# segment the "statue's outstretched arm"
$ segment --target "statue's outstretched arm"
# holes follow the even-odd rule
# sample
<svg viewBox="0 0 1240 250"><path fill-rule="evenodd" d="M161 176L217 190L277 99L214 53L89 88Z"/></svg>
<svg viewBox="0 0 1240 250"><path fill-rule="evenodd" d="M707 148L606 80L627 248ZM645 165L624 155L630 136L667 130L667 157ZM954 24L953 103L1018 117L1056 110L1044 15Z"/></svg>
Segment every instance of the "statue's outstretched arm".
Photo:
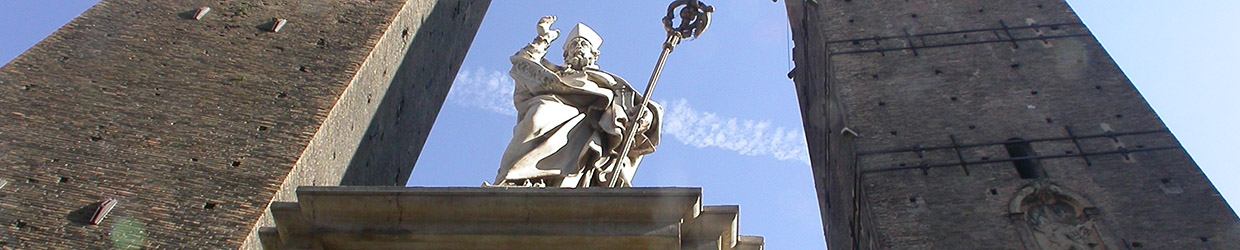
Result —
<svg viewBox="0 0 1240 250"><path fill-rule="evenodd" d="M538 36L530 43L511 57L510 60L513 65L510 74L514 79L519 88L524 89L536 94L551 91L560 80L556 73L559 67L544 58L551 43L559 37L561 31L549 28L556 21L556 17L552 16L545 16L538 21L537 28Z"/></svg>
<svg viewBox="0 0 1240 250"><path fill-rule="evenodd" d="M560 32L558 29L550 29L551 25L556 21L556 16L545 16L540 19L537 25L537 37L514 56L540 63L544 58L551 43L559 38Z"/></svg>

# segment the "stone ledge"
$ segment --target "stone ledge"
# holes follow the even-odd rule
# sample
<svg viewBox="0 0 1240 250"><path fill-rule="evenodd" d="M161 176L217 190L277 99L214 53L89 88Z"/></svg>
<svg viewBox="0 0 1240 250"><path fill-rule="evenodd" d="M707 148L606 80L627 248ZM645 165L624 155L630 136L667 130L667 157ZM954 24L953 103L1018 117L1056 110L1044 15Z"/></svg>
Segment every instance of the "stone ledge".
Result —
<svg viewBox="0 0 1240 250"><path fill-rule="evenodd" d="M297 188L298 203L273 203L271 208L277 227L259 230L266 249L538 249L762 249L762 237L737 236L739 206L701 206L701 188L551 189L529 188L391 187L338 187L309 186Z"/></svg>

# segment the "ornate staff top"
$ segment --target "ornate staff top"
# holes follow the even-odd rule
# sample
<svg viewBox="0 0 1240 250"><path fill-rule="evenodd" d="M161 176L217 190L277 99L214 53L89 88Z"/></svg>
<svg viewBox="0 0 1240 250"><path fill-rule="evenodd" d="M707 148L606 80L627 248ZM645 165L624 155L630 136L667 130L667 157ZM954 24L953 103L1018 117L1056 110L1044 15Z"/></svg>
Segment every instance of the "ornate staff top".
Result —
<svg viewBox="0 0 1240 250"><path fill-rule="evenodd" d="M701 1L695 0L676 0L669 5L666 16L662 19L666 30L667 30L669 37L677 37L675 40L678 45L680 38L690 37L696 38L705 32L710 24L710 18L714 10L713 6L708 5ZM677 26L673 25L677 8L680 8L681 23Z"/></svg>

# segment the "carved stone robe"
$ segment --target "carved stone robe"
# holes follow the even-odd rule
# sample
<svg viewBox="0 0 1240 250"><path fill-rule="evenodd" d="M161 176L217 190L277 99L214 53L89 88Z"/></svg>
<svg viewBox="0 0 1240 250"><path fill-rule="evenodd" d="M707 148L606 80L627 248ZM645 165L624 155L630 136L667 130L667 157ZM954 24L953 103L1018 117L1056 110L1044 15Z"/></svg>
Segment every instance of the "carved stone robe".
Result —
<svg viewBox="0 0 1240 250"><path fill-rule="evenodd" d="M541 181L548 186L571 187L583 187L605 185L610 176L601 173L613 159L622 161L620 186L630 186L632 178L643 156L653 152L659 143L662 108L654 102L648 103L646 115L639 120L638 133L628 157L615 157L622 149L621 138L629 122L626 113L635 111L640 102L640 96L622 78L593 67L580 71L567 70L544 59L546 46L531 44L509 59L514 64L509 74L515 81L514 104L518 112L518 122L513 131L513 137L504 153L496 179L497 184L506 182Z"/></svg>

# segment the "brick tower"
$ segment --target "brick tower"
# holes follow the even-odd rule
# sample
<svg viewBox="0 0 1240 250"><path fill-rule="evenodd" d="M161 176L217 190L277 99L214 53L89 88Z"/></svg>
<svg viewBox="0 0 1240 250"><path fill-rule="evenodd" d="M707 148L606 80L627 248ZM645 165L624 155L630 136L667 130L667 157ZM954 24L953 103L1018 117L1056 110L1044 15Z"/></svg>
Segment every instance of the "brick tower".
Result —
<svg viewBox="0 0 1240 250"><path fill-rule="evenodd" d="M270 202L291 199L293 188L304 185L404 185L454 77L489 5L489 1L443 0L374 1L341 0L313 1L280 0L172 1L104 0L1 69L0 73L0 184L0 212L0 249L97 249L111 247L222 249L258 246L254 231L269 221L264 214ZM107 217L94 226L91 219L108 198L117 201ZM202 7L211 9L199 16Z"/></svg>
<svg viewBox="0 0 1240 250"><path fill-rule="evenodd" d="M795 43L793 76L798 90L829 247L833 249L1122 249L1240 249L1240 220L1064 0L940 1L786 0Z"/></svg>

